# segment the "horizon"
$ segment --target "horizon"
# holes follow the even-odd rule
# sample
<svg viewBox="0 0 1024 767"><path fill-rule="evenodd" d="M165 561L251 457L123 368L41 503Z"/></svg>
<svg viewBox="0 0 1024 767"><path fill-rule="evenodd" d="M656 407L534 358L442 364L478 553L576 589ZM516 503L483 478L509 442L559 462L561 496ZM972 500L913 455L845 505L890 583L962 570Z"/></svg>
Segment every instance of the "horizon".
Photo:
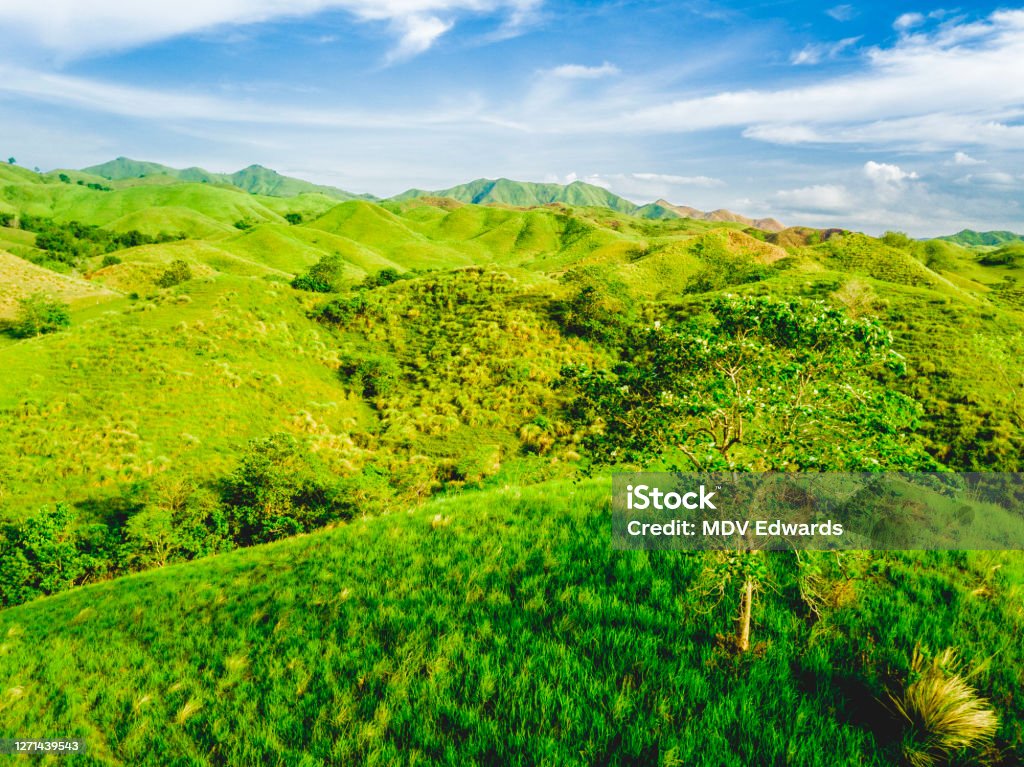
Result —
<svg viewBox="0 0 1024 767"><path fill-rule="evenodd" d="M306 1L300 5L266 0L240 7L227 1L150 4L142 9L114 0L80 9L66 0L53 1L50 15L22 0L0 0L0 19L17 39L0 54L0 113L8 138L2 150L28 168L85 168L122 155L179 168L195 166L226 174L256 163L290 177L387 198L412 188L442 190L478 178L566 184L581 180L641 205L660 199L705 210L727 209L755 218L774 217L788 225L835 226L876 234L893 229L921 237L975 230L1023 230L1024 83L1005 76L1024 56L1024 9L982 2L956 11L918 6L897 13L878 2L820 6L796 1L773 7L737 2L571 4L524 0Z"/></svg>

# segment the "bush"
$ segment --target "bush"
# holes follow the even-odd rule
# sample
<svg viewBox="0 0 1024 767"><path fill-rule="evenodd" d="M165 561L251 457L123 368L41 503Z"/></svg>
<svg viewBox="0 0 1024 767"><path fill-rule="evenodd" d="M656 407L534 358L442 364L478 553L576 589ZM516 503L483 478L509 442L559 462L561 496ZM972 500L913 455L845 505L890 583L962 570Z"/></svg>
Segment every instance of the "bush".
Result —
<svg viewBox="0 0 1024 767"><path fill-rule="evenodd" d="M91 560L79 550L78 538L73 530L74 516L69 507L59 503L54 510L45 509L17 525L8 527L0 537L0 604L7 605L19 604L38 597L63 591L82 581L90 569Z"/></svg>
<svg viewBox="0 0 1024 767"><path fill-rule="evenodd" d="M351 321L354 317L364 314L369 306L365 296L361 293L354 296L334 299L317 307L310 316L319 321L343 325Z"/></svg>
<svg viewBox="0 0 1024 767"><path fill-rule="evenodd" d="M341 279L344 267L344 263L341 257L335 254L329 254L323 256L316 264L312 265L306 273L295 278L291 284L293 288L313 292L327 293L339 291L341 284Z"/></svg>
<svg viewBox="0 0 1024 767"><path fill-rule="evenodd" d="M366 277L361 286L370 289L387 286L405 278L395 269L390 267L381 270L374 274Z"/></svg>
<svg viewBox="0 0 1024 767"><path fill-rule="evenodd" d="M303 219L303 214L294 212L289 212L284 215L284 219L291 225L297 225L302 223Z"/></svg>
<svg viewBox="0 0 1024 767"><path fill-rule="evenodd" d="M15 219L14 214L6 212L0 212L0 227L13 227Z"/></svg>
<svg viewBox="0 0 1024 767"><path fill-rule="evenodd" d="M334 477L324 470L315 456L288 434L279 433L250 443L238 467L225 483L222 496L232 537L242 546L270 541L313 529L346 515L340 500Z"/></svg>
<svg viewBox="0 0 1024 767"><path fill-rule="evenodd" d="M116 265L122 263L122 259L115 255L109 254L102 259L101 263L101 267L106 267Z"/></svg>
<svg viewBox="0 0 1024 767"><path fill-rule="evenodd" d="M193 274L188 264L182 260L176 260L171 262L167 270L156 280L156 285L161 288L169 288L193 279Z"/></svg>
<svg viewBox="0 0 1024 767"><path fill-rule="evenodd" d="M36 293L19 301L19 308L12 329L13 335L23 338L28 338L65 329L70 326L69 305L40 293Z"/></svg>
<svg viewBox="0 0 1024 767"><path fill-rule="evenodd" d="M344 382L357 388L365 398L373 398L391 393L396 389L400 381L401 372L399 366L393 358L381 355L370 355L366 356L352 356L344 358L339 367L339 374Z"/></svg>

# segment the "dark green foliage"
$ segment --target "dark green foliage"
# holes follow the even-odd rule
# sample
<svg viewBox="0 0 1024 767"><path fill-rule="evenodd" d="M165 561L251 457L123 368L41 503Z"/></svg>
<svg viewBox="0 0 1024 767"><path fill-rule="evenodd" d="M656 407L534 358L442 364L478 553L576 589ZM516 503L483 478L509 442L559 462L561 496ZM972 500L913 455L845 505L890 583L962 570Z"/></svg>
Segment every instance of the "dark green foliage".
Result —
<svg viewBox="0 0 1024 767"><path fill-rule="evenodd" d="M568 299L559 299L552 302L551 313L565 333L601 343L609 343L619 338L624 327L628 322L631 311L630 300L626 288L620 283L603 279L592 270L571 270L563 280L573 288L573 293Z"/></svg>
<svg viewBox="0 0 1024 767"><path fill-rule="evenodd" d="M293 288L312 292L327 293L340 290L344 266L343 260L338 254L328 254L321 257L319 261L310 267L306 273L295 278L291 283Z"/></svg>
<svg viewBox="0 0 1024 767"><path fill-rule="evenodd" d="M403 275L393 268L388 267L366 277L361 286L368 289L387 286L403 279Z"/></svg>
<svg viewBox="0 0 1024 767"><path fill-rule="evenodd" d="M116 255L110 254L106 254L103 258L101 262L101 267L106 267L116 265L122 263L122 259Z"/></svg>
<svg viewBox="0 0 1024 767"><path fill-rule="evenodd" d="M68 184L72 181L66 173L61 173L57 176L62 183Z"/></svg>
<svg viewBox="0 0 1024 767"><path fill-rule="evenodd" d="M891 247L898 248L905 250L912 251L917 248L918 243L903 232L886 231L880 239L883 243Z"/></svg>
<svg viewBox="0 0 1024 767"><path fill-rule="evenodd" d="M311 316L318 321L340 325L345 325L357 316L364 314L369 309L369 304L364 294L361 292L355 295L337 298L320 305L312 312Z"/></svg>
<svg viewBox="0 0 1024 767"><path fill-rule="evenodd" d="M284 219L291 225L300 225L303 221L303 214L296 212L289 212L284 215Z"/></svg>
<svg viewBox="0 0 1024 767"><path fill-rule="evenodd" d="M153 237L134 230L123 232L114 232L92 225L87 225L76 221L58 222L48 218L22 214L18 223L23 230L36 232L36 247L47 252L50 259L73 266L78 265L82 259L124 248L172 241L182 239L185 235L162 233Z"/></svg>
<svg viewBox="0 0 1024 767"><path fill-rule="evenodd" d="M1024 242L1005 245L994 251L983 256L979 259L979 263L988 266L1005 266L1014 267L1024 264Z"/></svg>
<svg viewBox="0 0 1024 767"><path fill-rule="evenodd" d="M251 219L245 218L235 221L234 226L238 229L244 231L250 229L257 224Z"/></svg>
<svg viewBox="0 0 1024 767"><path fill-rule="evenodd" d="M156 285L161 288L170 288L193 279L193 273L187 262L180 260L174 260L156 281Z"/></svg>
<svg viewBox="0 0 1024 767"><path fill-rule="evenodd" d="M18 604L45 595L57 593L81 582L91 570L92 559L82 551L78 534L74 531L74 516L68 506L59 503L53 510L45 509L15 525L9 525L0 532L0 605Z"/></svg>
<svg viewBox="0 0 1024 767"><path fill-rule="evenodd" d="M0 227L13 227L15 222L15 217L13 213L6 212L0 211Z"/></svg>
<svg viewBox="0 0 1024 767"><path fill-rule="evenodd" d="M570 409L577 422L601 425L588 439L588 446L598 459L644 465L663 458L673 463L682 459L693 469L820 470L871 470L877 467L928 467L931 461L911 434L919 416L919 407L910 399L875 382L872 374L902 370L902 359L891 351L891 336L876 321L854 320L819 303L761 298L717 298L709 304L709 314L676 326L636 328L622 350L622 361L609 372L594 372L579 366L568 367L562 375L578 394Z"/></svg>
<svg viewBox="0 0 1024 767"><path fill-rule="evenodd" d="M69 327L71 323L69 311L70 307L65 303L41 293L37 293L19 301L19 306L16 317L10 330L16 337L27 338L58 331Z"/></svg>
<svg viewBox="0 0 1024 767"><path fill-rule="evenodd" d="M315 528L344 515L344 505L339 497L335 479L322 468L314 455L288 434L275 434L250 443L237 468L224 484L223 499L232 536L241 545L265 542Z"/></svg>
<svg viewBox="0 0 1024 767"><path fill-rule="evenodd" d="M363 356L350 356L343 359L339 367L339 375L344 382L360 391L364 397L373 398L394 393L401 380L401 370L393 358L381 355L367 355Z"/></svg>

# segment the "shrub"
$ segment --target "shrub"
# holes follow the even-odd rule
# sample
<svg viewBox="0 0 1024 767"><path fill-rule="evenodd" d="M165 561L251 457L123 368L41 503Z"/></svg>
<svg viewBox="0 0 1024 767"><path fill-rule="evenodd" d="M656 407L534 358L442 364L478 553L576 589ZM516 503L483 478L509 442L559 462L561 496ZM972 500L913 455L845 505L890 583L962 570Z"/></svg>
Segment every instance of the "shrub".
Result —
<svg viewBox="0 0 1024 767"><path fill-rule="evenodd" d="M316 308L311 316L318 321L339 324L346 324L356 316L365 313L369 306L365 296L361 293L354 296L334 299Z"/></svg>
<svg viewBox="0 0 1024 767"><path fill-rule="evenodd" d="M390 267L381 270L372 275L367 276L362 283L362 287L371 289L379 287L383 287L394 283L404 278L396 269Z"/></svg>
<svg viewBox="0 0 1024 767"><path fill-rule="evenodd" d="M350 356L343 359L339 367L339 374L343 381L356 387L364 397L371 398L388 394L395 390L400 380L401 370L393 358L381 355L369 355L367 356Z"/></svg>
<svg viewBox="0 0 1024 767"><path fill-rule="evenodd" d="M182 260L174 260L160 277L156 280L156 285L161 288L169 288L193 279L193 274L188 264Z"/></svg>
<svg viewBox="0 0 1024 767"><path fill-rule="evenodd" d="M0 538L0 604L9 605L19 604L37 597L62 591L83 580L89 569L90 559L79 552L77 535L73 532L74 515L66 504L58 504L54 510L44 509L20 523L5 530Z"/></svg>
<svg viewBox="0 0 1024 767"><path fill-rule="evenodd" d="M903 747L904 756L913 767L928 767L940 759L990 740L998 728L998 716L959 673L960 663L955 650L950 648L928 660L919 647L915 647L911 667L915 680L908 684L901 694L889 696L898 713L905 721L909 728Z"/></svg>
<svg viewBox="0 0 1024 767"><path fill-rule="evenodd" d="M36 293L19 301L19 308L12 329L13 334L18 337L27 338L58 331L70 326L69 305L63 302L40 293Z"/></svg>
<svg viewBox="0 0 1024 767"><path fill-rule="evenodd" d="M303 220L303 216L301 213L293 212L289 212L284 215L284 219L291 225L296 225L301 224Z"/></svg>
<svg viewBox="0 0 1024 767"><path fill-rule="evenodd" d="M101 267L106 267L116 265L122 263L122 259L115 255L109 254L102 259L101 263Z"/></svg>
<svg viewBox="0 0 1024 767"><path fill-rule="evenodd" d="M6 212L0 212L0 227L13 227L15 219L14 214Z"/></svg>
<svg viewBox="0 0 1024 767"><path fill-rule="evenodd" d="M310 267L306 273L295 278L291 284L293 288L307 291L324 293L335 292L340 289L344 265L342 258L335 254L323 255L318 262Z"/></svg>
<svg viewBox="0 0 1024 767"><path fill-rule="evenodd" d="M297 442L291 435L279 433L250 442L236 470L225 482L222 497L226 507L226 516L233 539L242 546L274 540L318 527L345 514L339 500L335 479L323 469L316 457Z"/></svg>

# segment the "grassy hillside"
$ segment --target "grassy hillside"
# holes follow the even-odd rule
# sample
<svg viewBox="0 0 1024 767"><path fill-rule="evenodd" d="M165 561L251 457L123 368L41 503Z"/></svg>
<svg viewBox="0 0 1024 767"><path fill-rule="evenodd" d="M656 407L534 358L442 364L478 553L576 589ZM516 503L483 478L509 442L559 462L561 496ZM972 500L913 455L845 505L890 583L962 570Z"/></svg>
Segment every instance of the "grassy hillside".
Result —
<svg viewBox="0 0 1024 767"><path fill-rule="evenodd" d="M135 182L153 178L158 180L171 179L197 183L231 186L253 194L281 197L290 197L312 193L319 194L335 200L347 200L366 196L353 194L334 187L319 185L299 179L288 177L258 165L253 165L231 174L212 173L197 167L178 169L157 163L132 160L128 158L120 157L114 160L84 169L85 173L111 180Z"/></svg>
<svg viewBox="0 0 1024 767"><path fill-rule="evenodd" d="M1023 630L1021 561L1001 555L892 555L862 564L864 574L848 582L842 604L814 619L801 601L794 558L783 553L770 559L772 587L756 615L757 654L737 659L715 642L714 635L731 630L732 605L706 612L696 591L701 557L610 550L607 486L602 482L501 489L430 503L409 513L354 522L340 529L105 583L0 613L0 667L7 682L0 708L3 732L42 732L88 740L87 765L302 763L533 764L894 764L900 723L878 703L910 675L909 659L916 642L934 648L957 645L968 658L995 657L991 667L973 680L1005 718L987 763L1009 765L1024 756L1021 645L1010 638ZM987 574L1004 564L995 582Z"/></svg>
<svg viewBox="0 0 1024 767"><path fill-rule="evenodd" d="M520 182L502 178L497 180L480 179L443 190L428 192L414 188L392 198L397 201L426 196L449 198L471 204L499 204L517 207L534 207L554 203L563 203L568 205L605 207L622 213L633 213L638 210L638 206L602 188L578 181L565 185L550 183Z"/></svg>
<svg viewBox="0 0 1024 767"><path fill-rule="evenodd" d="M992 231L982 232L966 229L954 235L944 236L939 239L970 247L989 246L997 246L1009 243L1024 241L1024 236L1008 231Z"/></svg>

